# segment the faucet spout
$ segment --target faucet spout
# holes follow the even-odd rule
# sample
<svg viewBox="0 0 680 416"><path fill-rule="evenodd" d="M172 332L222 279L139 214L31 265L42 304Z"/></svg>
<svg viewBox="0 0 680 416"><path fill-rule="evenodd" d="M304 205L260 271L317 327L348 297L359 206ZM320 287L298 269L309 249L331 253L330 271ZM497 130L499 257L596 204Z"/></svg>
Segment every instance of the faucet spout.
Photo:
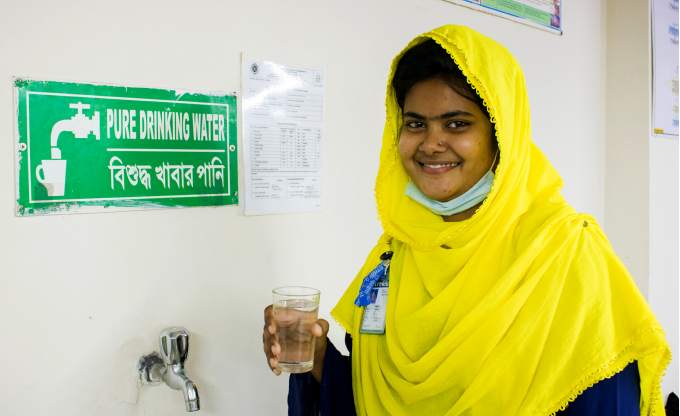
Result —
<svg viewBox="0 0 680 416"><path fill-rule="evenodd" d="M73 131L73 121L70 119L64 119L66 120L61 120L56 123L53 127L51 133L51 144L53 147L57 146L59 136L62 132L69 131Z"/></svg>
<svg viewBox="0 0 680 416"><path fill-rule="evenodd" d="M167 368L166 372L163 376L163 380L167 385L173 389L183 391L187 411L191 412L200 410L200 403L197 388L192 379L186 374L184 364L188 357L189 347L189 332L186 328L180 327L170 327L161 331L160 338L160 346L161 350L160 354Z"/></svg>
<svg viewBox="0 0 680 416"><path fill-rule="evenodd" d="M187 412L192 412L200 410L200 401L196 385L191 378L187 375L183 365L181 364L167 365L167 370L163 376L163 380L167 385L173 389L183 391L185 402Z"/></svg>

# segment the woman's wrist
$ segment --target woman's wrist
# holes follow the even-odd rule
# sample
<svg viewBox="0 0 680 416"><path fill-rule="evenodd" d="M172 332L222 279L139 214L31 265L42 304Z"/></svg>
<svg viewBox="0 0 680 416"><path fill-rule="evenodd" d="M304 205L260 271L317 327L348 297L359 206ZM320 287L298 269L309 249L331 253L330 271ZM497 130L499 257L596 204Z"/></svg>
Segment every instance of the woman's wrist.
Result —
<svg viewBox="0 0 680 416"><path fill-rule="evenodd" d="M323 366L325 358L325 354L327 349L327 342L323 347L316 351L315 350L313 368L311 371L312 375L317 382L320 383L323 372Z"/></svg>

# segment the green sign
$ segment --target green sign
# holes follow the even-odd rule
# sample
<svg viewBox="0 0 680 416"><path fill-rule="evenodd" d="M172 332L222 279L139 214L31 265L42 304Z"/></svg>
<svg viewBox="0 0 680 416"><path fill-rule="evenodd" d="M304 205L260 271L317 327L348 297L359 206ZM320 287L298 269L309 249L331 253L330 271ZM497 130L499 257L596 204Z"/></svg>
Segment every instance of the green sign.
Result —
<svg viewBox="0 0 680 416"><path fill-rule="evenodd" d="M554 2L543 0L534 0L528 1L522 0L518 1L508 0L482 0L482 5L490 7L516 16L525 18L547 26L552 26L559 29L560 25L559 19L555 20L557 15L551 15L551 11L555 10Z"/></svg>
<svg viewBox="0 0 680 416"><path fill-rule="evenodd" d="M562 34L562 0L447 0L447 1L492 14L555 33Z"/></svg>
<svg viewBox="0 0 680 416"><path fill-rule="evenodd" d="M17 135L17 216L75 212L98 212L121 209L230 205L238 203L236 104L235 94L203 94L168 90L19 79L14 79Z"/></svg>

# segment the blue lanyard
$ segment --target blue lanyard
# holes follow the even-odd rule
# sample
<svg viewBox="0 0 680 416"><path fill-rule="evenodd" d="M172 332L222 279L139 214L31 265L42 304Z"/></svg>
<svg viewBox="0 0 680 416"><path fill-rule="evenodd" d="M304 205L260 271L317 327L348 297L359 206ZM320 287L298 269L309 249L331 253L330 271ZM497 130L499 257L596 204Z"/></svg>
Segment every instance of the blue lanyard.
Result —
<svg viewBox="0 0 680 416"><path fill-rule="evenodd" d="M389 266L393 252L388 251L379 256L382 262L364 278L358 296L355 301L355 305L358 307L366 306L370 304L370 293L376 282L384 275L387 280L389 277Z"/></svg>

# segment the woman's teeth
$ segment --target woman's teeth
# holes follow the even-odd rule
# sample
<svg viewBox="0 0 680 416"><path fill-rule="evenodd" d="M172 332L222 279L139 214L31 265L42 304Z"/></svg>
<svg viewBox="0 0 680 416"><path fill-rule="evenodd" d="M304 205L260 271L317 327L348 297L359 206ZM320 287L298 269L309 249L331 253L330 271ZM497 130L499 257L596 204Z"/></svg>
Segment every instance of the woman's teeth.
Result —
<svg viewBox="0 0 680 416"><path fill-rule="evenodd" d="M458 163L452 163L448 164L436 164L438 165L430 164L422 164L425 166L431 168L439 168L451 166L452 168L460 164Z"/></svg>

